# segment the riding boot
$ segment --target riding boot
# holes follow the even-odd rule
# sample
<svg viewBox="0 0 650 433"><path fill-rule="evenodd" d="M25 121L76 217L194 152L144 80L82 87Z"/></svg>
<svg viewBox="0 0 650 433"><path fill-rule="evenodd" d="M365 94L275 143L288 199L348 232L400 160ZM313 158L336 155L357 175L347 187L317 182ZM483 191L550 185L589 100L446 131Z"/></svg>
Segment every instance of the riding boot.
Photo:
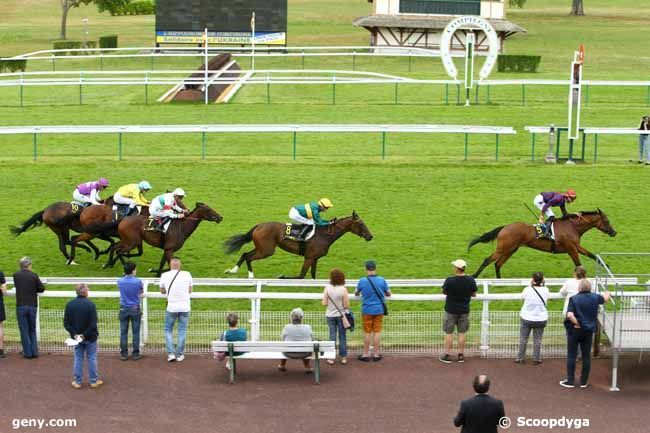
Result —
<svg viewBox="0 0 650 433"><path fill-rule="evenodd" d="M552 238L552 226L555 219L555 218L556 217L552 216L548 218L545 224L545 236L549 238L549 239Z"/></svg>
<svg viewBox="0 0 650 433"><path fill-rule="evenodd" d="M129 216L133 214L137 214L137 210L135 206L133 207L129 207L126 212L125 216Z"/></svg>
<svg viewBox="0 0 650 433"><path fill-rule="evenodd" d="M312 229L312 226L310 225L304 225L301 231L299 238L300 241L305 241L307 237L310 233Z"/></svg>
<svg viewBox="0 0 650 433"><path fill-rule="evenodd" d="M155 229L157 231L164 234L164 228L166 224L169 220L171 218L167 217L165 217L158 220L158 224Z"/></svg>

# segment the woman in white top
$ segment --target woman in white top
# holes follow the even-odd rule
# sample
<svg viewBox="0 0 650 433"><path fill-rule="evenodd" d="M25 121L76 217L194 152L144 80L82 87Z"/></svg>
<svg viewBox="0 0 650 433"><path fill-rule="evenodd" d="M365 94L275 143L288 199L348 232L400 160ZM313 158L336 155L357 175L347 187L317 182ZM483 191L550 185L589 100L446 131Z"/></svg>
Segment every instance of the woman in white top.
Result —
<svg viewBox="0 0 650 433"><path fill-rule="evenodd" d="M580 281L586 278L586 272L585 268L581 266L577 266L574 271L574 278L569 279L565 282L560 290L559 294L565 298L562 315L563 318L566 318L567 310L570 299L573 295L577 294Z"/></svg>
<svg viewBox="0 0 650 433"><path fill-rule="evenodd" d="M519 351L515 363L524 363L526 349L531 329L533 332L533 363L537 365L542 363L541 358L541 343L543 334L548 318L547 303L549 296L549 291L544 285L544 276L542 272L535 272L530 285L523 290L522 295L524 303L520 312L520 332Z"/></svg>
<svg viewBox="0 0 650 433"><path fill-rule="evenodd" d="M345 274L339 269L333 269L330 273L330 283L325 288L323 294L322 304L326 306L326 315L329 331L329 339L336 342L338 333L339 341L339 354L341 358L341 364L347 364L347 348L346 329L344 326L344 315L349 306L349 295L345 285ZM327 360L328 364L333 365L335 360Z"/></svg>

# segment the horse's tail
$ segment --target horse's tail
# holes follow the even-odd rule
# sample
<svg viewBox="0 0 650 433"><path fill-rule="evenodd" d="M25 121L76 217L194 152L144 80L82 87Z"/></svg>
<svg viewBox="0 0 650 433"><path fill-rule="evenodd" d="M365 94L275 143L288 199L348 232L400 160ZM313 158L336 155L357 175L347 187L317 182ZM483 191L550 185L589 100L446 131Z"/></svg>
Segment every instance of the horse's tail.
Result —
<svg viewBox="0 0 650 433"><path fill-rule="evenodd" d="M231 237L224 242L224 249L226 254L231 254L241 249L243 245L252 241L252 235L257 226L253 226L246 234L238 234Z"/></svg>
<svg viewBox="0 0 650 433"><path fill-rule="evenodd" d="M489 242L494 241L500 232L505 226L500 226L496 228L479 236L474 238L469 242L468 247L468 253L472 246L478 243L485 243Z"/></svg>
<svg viewBox="0 0 650 433"><path fill-rule="evenodd" d="M19 226L10 227L10 231L15 237L26 231L36 227L43 223L43 218L44 210L38 212L33 215L29 219Z"/></svg>
<svg viewBox="0 0 650 433"><path fill-rule="evenodd" d="M120 220L115 221L90 224L82 227L83 232L91 234L100 234L115 230L119 226Z"/></svg>

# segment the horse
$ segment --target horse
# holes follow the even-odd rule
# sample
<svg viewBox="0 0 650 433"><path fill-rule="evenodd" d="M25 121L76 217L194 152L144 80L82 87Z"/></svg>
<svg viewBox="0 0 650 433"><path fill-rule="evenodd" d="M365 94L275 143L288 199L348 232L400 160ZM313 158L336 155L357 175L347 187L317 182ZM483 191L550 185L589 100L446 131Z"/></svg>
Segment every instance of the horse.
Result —
<svg viewBox="0 0 650 433"><path fill-rule="evenodd" d="M580 243L581 236L586 232L594 228L612 237L616 236L616 231L610 223L605 213L598 209L594 211L589 211L570 214L554 222L555 241L545 238L536 238L535 226L524 223L515 223L498 227L471 240L468 246L468 253L472 246L478 243L487 243L496 240L497 244L495 252L484 260L482 264L473 275L475 279L490 263L495 262L496 277L501 278L500 269L504 264L517 250L520 246L524 246L546 252L554 253L568 253L576 266L580 265L580 254L595 260L596 256L583 247Z"/></svg>
<svg viewBox="0 0 650 433"><path fill-rule="evenodd" d="M332 220L328 226L316 227L314 236L303 246L305 251L302 251L301 242L284 239L286 224L277 222L268 222L259 224L250 229L246 234L235 235L224 242L224 247L227 254L231 254L241 249L243 245L252 241L255 248L241 255L236 265L224 272L228 274L236 274L244 261L246 262L249 278L255 278L251 263L256 260L260 260L273 255L277 246L291 254L304 255L304 262L299 275L294 277L279 276L282 278L292 278L303 279L311 268L311 277L315 280L318 259L327 255L330 246L345 233L351 232L368 241L372 240L373 236L357 213L353 211L353 216Z"/></svg>
<svg viewBox="0 0 650 433"><path fill-rule="evenodd" d="M81 242L87 242L96 237L111 243L108 249L99 254L103 254L109 251L114 244L113 237L118 237L117 227L112 225L106 226L104 225L113 222L113 213L112 205L92 205L84 208L79 216L79 222L82 228L83 233L73 237L70 242L71 247L70 252L70 258L67 262L73 262L76 254L76 246ZM143 206L140 211L140 215L149 216L149 207ZM98 227L110 227L105 230L97 230Z"/></svg>
<svg viewBox="0 0 650 433"><path fill-rule="evenodd" d="M10 232L17 236L44 223L47 226L56 234L59 242L59 249L65 258L67 264L76 264L67 252L66 245L70 245L70 231L83 232L79 218L79 211L73 209L73 205L69 202L57 202L50 205L44 209L34 214L19 226L10 227ZM89 239L85 245L79 245L79 247L89 252L92 251L95 255L95 260L99 259L101 252ZM113 201L108 201L111 205Z"/></svg>
<svg viewBox="0 0 650 433"><path fill-rule="evenodd" d="M204 203L196 203L196 207L185 218L172 220L165 234L155 231L146 230L148 217L141 215L135 215L124 218L117 222L113 222L105 225L107 229L112 225L117 227L120 240L111 248L109 259L104 268L113 266L117 260L123 261L123 257L133 257L142 255L142 242L144 241L153 246L164 250L158 270L149 269L158 276L163 272L164 265L169 262L175 252L181 249L184 243L192 234L203 220L219 223L224 219L221 215ZM139 254L127 255L129 251L137 247Z"/></svg>

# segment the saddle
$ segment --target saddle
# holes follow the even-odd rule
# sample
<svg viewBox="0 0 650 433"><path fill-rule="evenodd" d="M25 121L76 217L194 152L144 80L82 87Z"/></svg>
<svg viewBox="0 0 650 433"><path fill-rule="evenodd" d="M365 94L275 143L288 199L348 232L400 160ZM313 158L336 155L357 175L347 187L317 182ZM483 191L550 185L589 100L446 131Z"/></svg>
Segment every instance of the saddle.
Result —
<svg viewBox="0 0 650 433"><path fill-rule="evenodd" d="M78 216L84 209L90 205L89 203L83 203L76 201L71 201L70 203L73 216Z"/></svg>
<svg viewBox="0 0 650 433"><path fill-rule="evenodd" d="M145 231L157 231L163 234L165 234L171 222L171 218L166 217L164 218L149 216L147 219L147 223L145 227Z"/></svg>
<svg viewBox="0 0 650 433"><path fill-rule="evenodd" d="M114 204L112 208L112 217L113 221L117 221L132 214L135 215L139 214L140 210L140 206L131 209L128 205L118 204Z"/></svg>
<svg viewBox="0 0 650 433"><path fill-rule="evenodd" d="M309 240L313 235L315 231L315 226L304 224L295 224L287 223L285 229L283 239L287 240L291 240L301 242L305 242Z"/></svg>
<svg viewBox="0 0 650 433"><path fill-rule="evenodd" d="M548 239L552 241L555 241L554 225L551 223L538 224L533 225L535 231L535 235L537 239Z"/></svg>

